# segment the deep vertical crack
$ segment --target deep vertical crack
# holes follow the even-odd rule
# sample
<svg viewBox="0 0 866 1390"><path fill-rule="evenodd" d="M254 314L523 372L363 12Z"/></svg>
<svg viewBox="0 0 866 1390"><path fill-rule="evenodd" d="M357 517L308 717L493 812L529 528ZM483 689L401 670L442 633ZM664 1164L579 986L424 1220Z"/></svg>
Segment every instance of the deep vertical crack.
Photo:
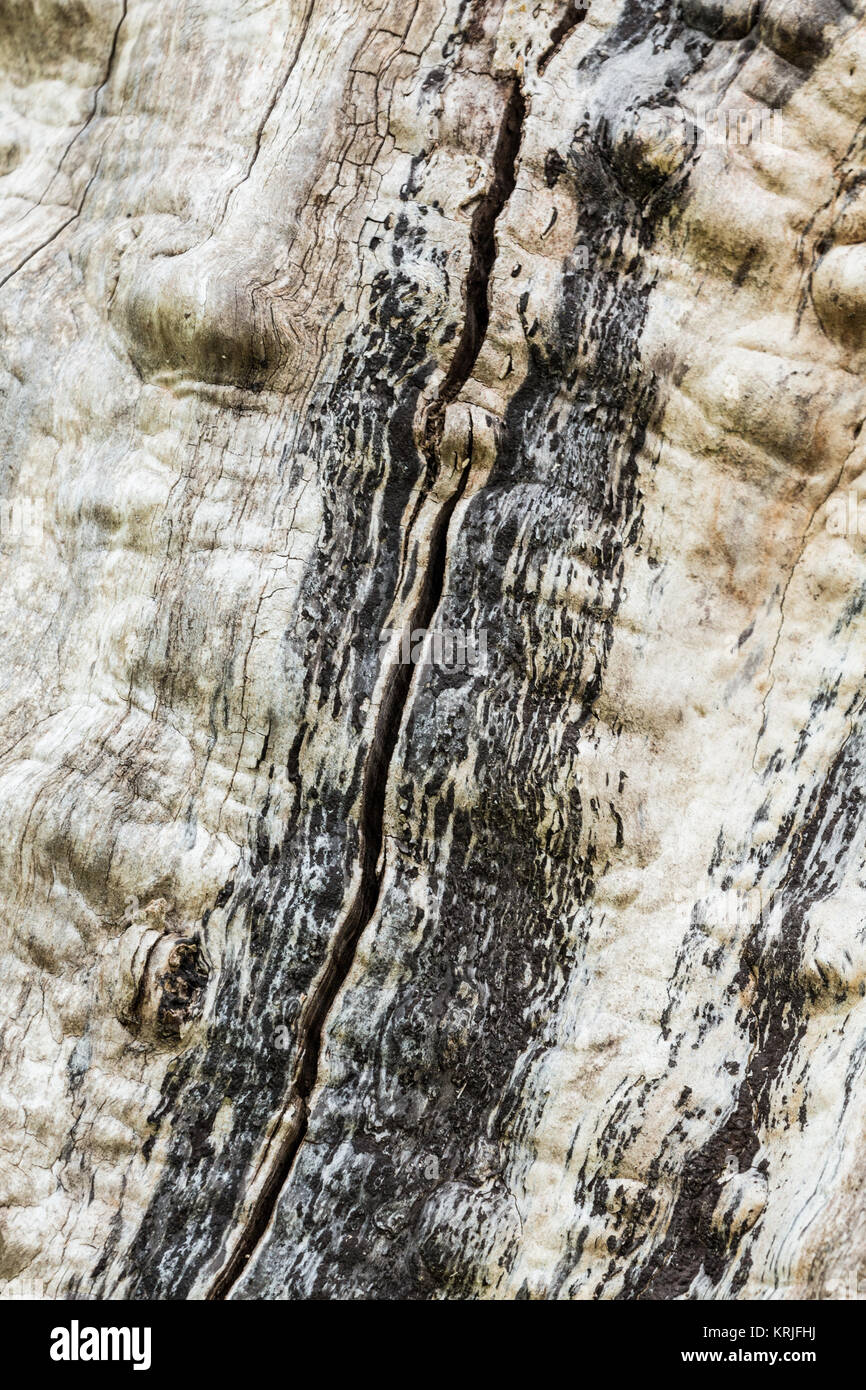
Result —
<svg viewBox="0 0 866 1390"><path fill-rule="evenodd" d="M438 448L446 408L458 395L473 371L489 325L489 283L496 257L495 223L514 190L516 180L517 160L526 112L524 94L519 80L516 76L511 81L493 156L493 173L490 185L476 207L470 229L470 261L464 286L464 322L450 366L440 388L437 399L428 416L427 448Z"/></svg>
<svg viewBox="0 0 866 1390"><path fill-rule="evenodd" d="M388 670L362 781L359 822L359 887L334 939L325 965L308 996L298 1021L298 1054L292 1085L277 1129L289 1117L272 1162L234 1249L206 1296L211 1300L225 1299L244 1271L266 1231L307 1130L310 1097L318 1075L324 1024L352 965L360 937L373 916L380 896L384 869L381 861L385 803L390 770L408 700L414 667L398 660ZM473 216L470 231L470 260L464 286L464 321L451 363L426 418L423 448L431 475L435 477L447 406L458 396L475 367L489 324L489 285L496 257L495 226L515 187L518 157L525 118L525 98L517 76L511 81L493 155L492 179ZM466 487L471 457L471 447L456 489L439 510L431 532L428 564L409 625L412 631L428 630L440 603L444 590L450 521Z"/></svg>

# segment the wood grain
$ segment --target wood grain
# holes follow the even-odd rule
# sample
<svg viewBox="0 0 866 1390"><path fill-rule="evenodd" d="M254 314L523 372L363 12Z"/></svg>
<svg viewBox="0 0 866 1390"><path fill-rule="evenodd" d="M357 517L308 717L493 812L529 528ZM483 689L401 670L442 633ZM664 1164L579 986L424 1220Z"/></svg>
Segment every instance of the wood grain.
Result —
<svg viewBox="0 0 866 1390"><path fill-rule="evenodd" d="M866 558L856 519L866 469L865 40L862 0L540 0L290 0L0 0L0 566L0 895L0 1293L36 1280L50 1297L616 1299L858 1297L864 1255L864 818Z"/></svg>

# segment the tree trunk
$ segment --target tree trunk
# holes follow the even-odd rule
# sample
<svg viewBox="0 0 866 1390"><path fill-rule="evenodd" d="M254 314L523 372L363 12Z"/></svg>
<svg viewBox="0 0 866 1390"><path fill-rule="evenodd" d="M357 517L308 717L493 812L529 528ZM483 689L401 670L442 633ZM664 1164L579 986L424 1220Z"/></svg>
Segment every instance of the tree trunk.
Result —
<svg viewBox="0 0 866 1390"><path fill-rule="evenodd" d="M866 41L862 0L295 0L291 1L0 0L0 424L4 470L0 786L3 1010L0 1286L112 1299L856 1297L864 1250L866 706L866 558L857 520L866 412Z"/></svg>

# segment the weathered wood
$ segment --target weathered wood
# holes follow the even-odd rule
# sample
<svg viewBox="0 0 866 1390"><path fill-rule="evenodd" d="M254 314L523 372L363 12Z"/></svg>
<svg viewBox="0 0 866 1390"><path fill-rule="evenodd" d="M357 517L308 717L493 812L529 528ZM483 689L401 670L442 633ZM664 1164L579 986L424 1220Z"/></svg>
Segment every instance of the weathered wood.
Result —
<svg viewBox="0 0 866 1390"><path fill-rule="evenodd" d="M864 860L866 563L854 496L866 465L865 46L862 0L540 0L312 0L234 5L225 0L0 0L0 431L4 476L0 745L3 1043L0 1071L0 1285L115 1298L689 1298L857 1296L863 1256Z"/></svg>

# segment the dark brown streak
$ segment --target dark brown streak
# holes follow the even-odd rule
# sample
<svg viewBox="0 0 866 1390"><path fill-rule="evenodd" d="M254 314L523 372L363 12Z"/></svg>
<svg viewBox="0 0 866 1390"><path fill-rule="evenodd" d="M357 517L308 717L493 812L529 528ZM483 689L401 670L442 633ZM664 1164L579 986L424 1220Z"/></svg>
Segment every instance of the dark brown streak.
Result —
<svg viewBox="0 0 866 1390"><path fill-rule="evenodd" d="M569 3L562 18L552 31L549 46L539 60L537 66L538 75L542 75L548 64L561 49L573 30L584 20L588 11L588 4Z"/></svg>

